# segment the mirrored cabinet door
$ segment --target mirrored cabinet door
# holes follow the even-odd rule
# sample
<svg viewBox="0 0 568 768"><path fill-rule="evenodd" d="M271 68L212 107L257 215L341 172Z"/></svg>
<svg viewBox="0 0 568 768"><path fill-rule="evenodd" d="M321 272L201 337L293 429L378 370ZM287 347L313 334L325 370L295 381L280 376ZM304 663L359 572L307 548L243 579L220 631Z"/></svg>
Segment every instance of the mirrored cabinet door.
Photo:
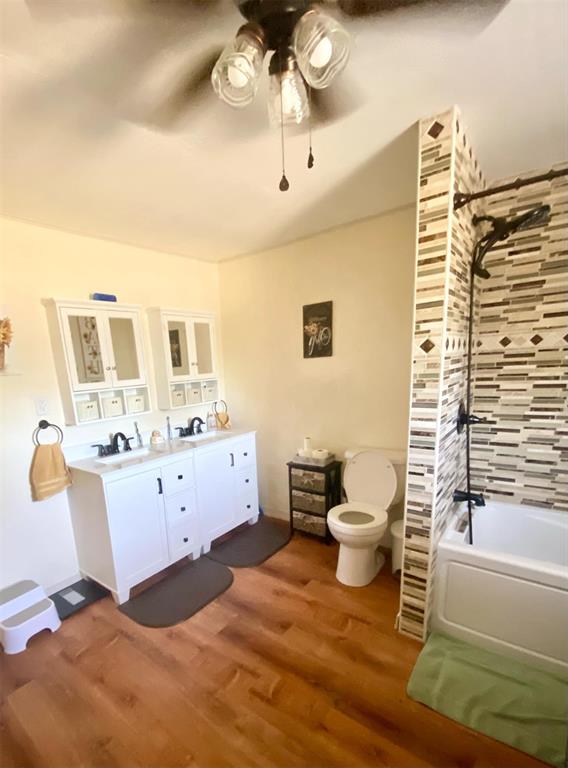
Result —
<svg viewBox="0 0 568 768"><path fill-rule="evenodd" d="M108 313L108 330L109 334L112 378L114 386L134 386L143 382L143 358L138 315L125 312L117 312L113 311Z"/></svg>
<svg viewBox="0 0 568 768"><path fill-rule="evenodd" d="M194 353L193 367L192 374L200 376L209 376L215 374L214 331L213 321L208 319L200 319L196 318L192 323L193 329Z"/></svg>
<svg viewBox="0 0 568 768"><path fill-rule="evenodd" d="M69 369L74 391L99 389L111 385L112 377L111 365L106 353L105 344L104 318L96 311L89 311L75 310L71 308L61 308L61 315L62 328L68 360Z"/></svg>
<svg viewBox="0 0 568 768"><path fill-rule="evenodd" d="M169 353L169 359L168 359L171 377L185 378L189 377L192 371L189 342L190 338L188 331L188 322L184 319L168 318L166 330Z"/></svg>

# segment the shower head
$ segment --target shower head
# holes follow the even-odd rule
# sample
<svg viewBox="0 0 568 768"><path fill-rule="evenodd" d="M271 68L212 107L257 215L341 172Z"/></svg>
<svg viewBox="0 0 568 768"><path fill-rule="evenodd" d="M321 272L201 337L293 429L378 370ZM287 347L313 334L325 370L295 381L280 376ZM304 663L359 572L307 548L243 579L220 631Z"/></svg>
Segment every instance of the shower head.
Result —
<svg viewBox="0 0 568 768"><path fill-rule="evenodd" d="M472 273L485 279L491 275L482 265L483 260L487 252L498 242L506 239L516 232L535 226L546 224L550 221L550 205L541 205L513 218L508 219L500 217L484 216L474 216L472 220L474 225L484 222L488 222L492 225L492 229L477 242L472 267Z"/></svg>

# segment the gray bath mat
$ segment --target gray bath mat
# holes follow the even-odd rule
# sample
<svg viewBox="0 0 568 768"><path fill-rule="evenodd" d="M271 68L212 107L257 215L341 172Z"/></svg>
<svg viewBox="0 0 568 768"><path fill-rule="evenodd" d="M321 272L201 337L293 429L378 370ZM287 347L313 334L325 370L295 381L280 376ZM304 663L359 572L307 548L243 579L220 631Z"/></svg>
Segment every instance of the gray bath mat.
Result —
<svg viewBox="0 0 568 768"><path fill-rule="evenodd" d="M259 565L282 548L290 541L291 533L288 525L272 521L261 515L258 522L251 526L246 526L239 529L229 537L213 547L207 558L230 567L250 567Z"/></svg>
<svg viewBox="0 0 568 768"><path fill-rule="evenodd" d="M119 610L133 620L142 625L152 627L165 627L177 624L188 619L229 588L233 581L233 575L227 567L201 556L196 562L190 562L181 570L150 587L140 594L119 606Z"/></svg>

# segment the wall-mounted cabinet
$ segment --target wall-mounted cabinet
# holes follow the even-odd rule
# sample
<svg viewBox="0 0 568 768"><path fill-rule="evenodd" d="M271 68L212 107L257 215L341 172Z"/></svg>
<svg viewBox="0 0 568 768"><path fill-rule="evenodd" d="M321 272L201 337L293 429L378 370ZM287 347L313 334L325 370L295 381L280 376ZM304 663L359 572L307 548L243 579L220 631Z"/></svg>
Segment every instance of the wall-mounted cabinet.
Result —
<svg viewBox="0 0 568 768"><path fill-rule="evenodd" d="M149 312L150 327L158 391L158 406L165 410L215 402L219 397L219 376L215 320L214 315L152 308Z"/></svg>
<svg viewBox="0 0 568 768"><path fill-rule="evenodd" d="M150 411L150 405L140 326L140 311L138 307L104 303L96 301L78 302L49 300L47 304L48 320L65 414L66 424L77 424Z"/></svg>

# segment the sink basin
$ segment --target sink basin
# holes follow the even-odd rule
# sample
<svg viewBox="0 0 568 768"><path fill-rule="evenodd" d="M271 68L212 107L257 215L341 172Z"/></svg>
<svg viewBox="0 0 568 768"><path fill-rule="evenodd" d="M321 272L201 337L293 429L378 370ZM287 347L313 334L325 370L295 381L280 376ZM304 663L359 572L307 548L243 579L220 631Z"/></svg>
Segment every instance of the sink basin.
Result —
<svg viewBox="0 0 568 768"><path fill-rule="evenodd" d="M219 430L214 430L199 434L181 438L181 442L186 442L192 445L202 444L208 442L218 439L221 433Z"/></svg>
<svg viewBox="0 0 568 768"><path fill-rule="evenodd" d="M143 448L133 449L127 452L123 452L109 456L95 459L96 464L122 464L142 458L151 453L150 449L146 447Z"/></svg>

